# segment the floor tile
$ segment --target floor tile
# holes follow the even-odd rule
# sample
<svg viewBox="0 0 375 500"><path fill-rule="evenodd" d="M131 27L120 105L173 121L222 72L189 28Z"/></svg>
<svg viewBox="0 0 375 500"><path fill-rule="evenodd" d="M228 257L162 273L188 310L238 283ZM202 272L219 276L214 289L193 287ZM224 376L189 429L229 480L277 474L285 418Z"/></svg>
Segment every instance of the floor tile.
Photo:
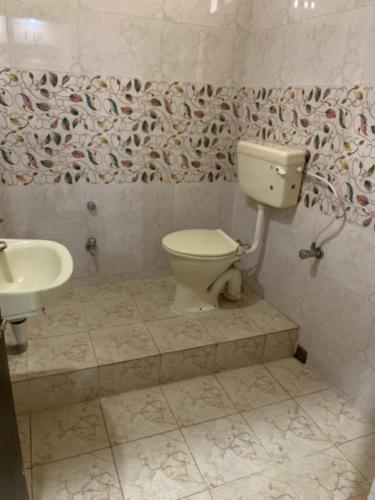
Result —
<svg viewBox="0 0 375 500"><path fill-rule="evenodd" d="M87 324L81 303L79 301L63 300L54 305L47 307L46 312L28 319L28 333L29 339L39 339L49 337L53 337L70 334L87 330Z"/></svg>
<svg viewBox="0 0 375 500"><path fill-rule="evenodd" d="M247 367L216 374L218 378L228 394L239 410L243 411L283 401L291 398L287 393L273 377L269 373L264 367L260 365Z"/></svg>
<svg viewBox="0 0 375 500"><path fill-rule="evenodd" d="M369 491L369 484L348 460L337 449L333 448L332 449L316 453L292 462L285 462L285 464L279 467L278 472L280 478L287 477L291 486L296 493L299 500L347 500L352 496L360 494Z"/></svg>
<svg viewBox="0 0 375 500"><path fill-rule="evenodd" d="M313 372L295 358L285 359L266 363L265 366L284 388L293 396L300 396L326 389L327 387Z"/></svg>
<svg viewBox="0 0 375 500"><path fill-rule="evenodd" d="M315 452L330 448L334 446L323 433L294 400L290 400L283 402L246 412L243 416L266 450L274 457L290 459L294 459L311 454Z"/></svg>
<svg viewBox="0 0 375 500"><path fill-rule="evenodd" d="M152 320L170 318L178 316L179 315L172 310L171 305L173 301L174 293L168 291L166 292L164 291L159 293L151 293L139 295L135 295L134 299L139 309L144 320Z"/></svg>
<svg viewBox="0 0 375 500"><path fill-rule="evenodd" d="M279 477L276 471L272 468L261 472L256 472L248 477L236 480L210 490L213 500L292 500L301 500L292 488L289 483L288 477ZM316 500L322 500L317 498Z"/></svg>
<svg viewBox="0 0 375 500"><path fill-rule="evenodd" d="M277 332L297 328L297 325L290 320L283 314L264 300L260 300L243 309L266 333Z"/></svg>
<svg viewBox="0 0 375 500"><path fill-rule="evenodd" d="M213 344L214 342L210 335L198 320L181 317L167 319L148 322L147 325L157 345L162 353L170 352Z"/></svg>
<svg viewBox="0 0 375 500"><path fill-rule="evenodd" d="M166 400L159 387L152 388L128 392L113 396L102 398L101 403L110 440L113 445L118 445L133 440L176 429L177 424Z"/></svg>
<svg viewBox="0 0 375 500"><path fill-rule="evenodd" d="M41 377L19 382L13 383L13 393L16 409L18 413L41 410L87 400L91 400L97 397L98 389L98 369L95 367L45 377Z"/></svg>
<svg viewBox="0 0 375 500"><path fill-rule="evenodd" d="M82 302L86 302L94 300L98 301L102 300L106 300L117 299L124 296L127 297L130 295L125 282L121 280L116 280L118 281L104 283L95 285L91 285L83 286L77 288L80 298Z"/></svg>
<svg viewBox="0 0 375 500"><path fill-rule="evenodd" d="M222 371L244 367L262 363L265 339L265 335L262 335L245 339L229 341L217 344L215 355L215 371L219 372Z"/></svg>
<svg viewBox="0 0 375 500"><path fill-rule="evenodd" d="M29 500L31 500L33 499L32 482L32 476L31 469L26 469L24 472L28 494L29 496ZM35 500L37 500L36 497Z"/></svg>
<svg viewBox="0 0 375 500"><path fill-rule="evenodd" d="M362 474L371 484L375 477L375 433L346 443L339 446L339 449L345 456Z"/></svg>
<svg viewBox="0 0 375 500"><path fill-rule="evenodd" d="M214 373L215 346L213 345L208 346L162 354L161 357L160 383L165 383L178 381Z"/></svg>
<svg viewBox="0 0 375 500"><path fill-rule="evenodd" d="M228 415L235 412L235 408L214 376L207 376L161 386L163 391L179 424L185 426Z"/></svg>
<svg viewBox="0 0 375 500"><path fill-rule="evenodd" d="M119 446L113 449L120 480L127 500L143 500L147 499L160 500L177 500L203 490L205 485L181 434L178 430L166 433Z"/></svg>
<svg viewBox="0 0 375 500"><path fill-rule="evenodd" d="M288 358L294 355L297 341L298 337L298 329L293 330L289 330L284 332L280 332L267 334L265 344L263 362L267 362L282 359Z"/></svg>
<svg viewBox="0 0 375 500"><path fill-rule="evenodd" d="M124 325L119 327L103 328L96 330L90 330L90 335L93 343L97 361L101 365L142 358L160 354L149 331L144 323L135 323L131 325Z"/></svg>
<svg viewBox="0 0 375 500"><path fill-rule="evenodd" d="M94 329L106 328L120 326L140 322L141 318L139 311L134 302L131 298L123 296L115 299L104 300L83 302L83 306L89 328Z"/></svg>
<svg viewBox="0 0 375 500"><path fill-rule="evenodd" d="M152 293L159 293L167 291L174 291L176 286L175 280L173 276L164 277L151 279L137 280L127 281L126 284L127 289L131 295L140 295Z"/></svg>
<svg viewBox="0 0 375 500"><path fill-rule="evenodd" d="M208 490L207 491L203 491L199 493L192 495L188 497L185 497L186 500L212 500L212 498Z"/></svg>
<svg viewBox="0 0 375 500"><path fill-rule="evenodd" d="M27 351L22 353L8 354L7 358L11 380L14 382L28 379L27 362Z"/></svg>
<svg viewBox="0 0 375 500"><path fill-rule="evenodd" d="M19 415L17 418L18 428L23 460L24 468L28 468L31 467L31 446L30 423L30 416L27 414L23 415Z"/></svg>
<svg viewBox="0 0 375 500"><path fill-rule="evenodd" d="M43 375L83 369L96 366L96 360L93 347L88 332L82 332L64 336L47 338L33 339L29 341L28 352L28 372L30 377L37 377Z"/></svg>
<svg viewBox="0 0 375 500"><path fill-rule="evenodd" d="M182 431L187 441L189 447L208 486L213 487L238 478L246 476L271 464L271 459L255 435L249 428L242 416L238 414L185 428Z"/></svg>
<svg viewBox="0 0 375 500"><path fill-rule="evenodd" d="M31 417L32 461L34 465L47 463L52 461L70 457L110 446L105 427L101 409L97 400L89 402L81 403L32 413Z"/></svg>
<svg viewBox="0 0 375 500"><path fill-rule="evenodd" d="M146 358L107 365L99 366L99 379L98 388L100 396L104 396L118 394L122 392L146 388L159 384L160 360L160 356L151 356Z"/></svg>
<svg viewBox="0 0 375 500"><path fill-rule="evenodd" d="M256 336L264 333L262 329L242 310L229 309L227 310L219 310L213 313L205 315L200 318L201 323L203 324L216 342L221 342Z"/></svg>
<svg viewBox="0 0 375 500"><path fill-rule="evenodd" d="M98 451L63 460L49 464L33 468L33 480L34 500L69 500L74 499L81 500L123 500L121 489L111 451L109 448L104 450Z"/></svg>
<svg viewBox="0 0 375 500"><path fill-rule="evenodd" d="M375 432L375 427L348 402L340 397L332 390L328 389L323 391L298 398L297 401L330 439L338 444Z"/></svg>

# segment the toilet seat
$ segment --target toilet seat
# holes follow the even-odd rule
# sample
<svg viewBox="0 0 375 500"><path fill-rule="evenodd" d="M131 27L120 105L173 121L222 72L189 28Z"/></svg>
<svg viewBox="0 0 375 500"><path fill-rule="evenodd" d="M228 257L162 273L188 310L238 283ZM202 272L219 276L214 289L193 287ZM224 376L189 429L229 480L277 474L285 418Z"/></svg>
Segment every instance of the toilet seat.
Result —
<svg viewBox="0 0 375 500"><path fill-rule="evenodd" d="M192 258L217 258L230 256L238 253L239 248L239 244L223 231L219 229L215 230L196 229L178 231L167 235L162 240L163 249L175 255L188 256Z"/></svg>

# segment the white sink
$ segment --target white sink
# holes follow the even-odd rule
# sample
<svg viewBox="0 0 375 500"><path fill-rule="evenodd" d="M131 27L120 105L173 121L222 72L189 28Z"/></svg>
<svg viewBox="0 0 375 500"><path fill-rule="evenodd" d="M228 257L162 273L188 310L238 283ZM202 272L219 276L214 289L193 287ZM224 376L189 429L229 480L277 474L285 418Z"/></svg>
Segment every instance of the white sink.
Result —
<svg viewBox="0 0 375 500"><path fill-rule="evenodd" d="M4 239L8 247L0 253L0 313L3 318L9 320L25 318L39 312L45 307L54 303L66 293L73 270L73 260L68 250L62 245L56 242L40 240L28 240Z"/></svg>

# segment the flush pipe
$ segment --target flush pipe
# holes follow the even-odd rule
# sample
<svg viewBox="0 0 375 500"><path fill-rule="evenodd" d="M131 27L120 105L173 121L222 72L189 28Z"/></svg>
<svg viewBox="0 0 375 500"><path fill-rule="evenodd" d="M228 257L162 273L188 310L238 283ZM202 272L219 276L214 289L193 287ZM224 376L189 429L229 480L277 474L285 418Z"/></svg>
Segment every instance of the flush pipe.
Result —
<svg viewBox="0 0 375 500"><path fill-rule="evenodd" d="M258 250L262 243L263 239L265 223L265 213L266 207L262 204L258 202L257 209L257 215L256 224L253 243L249 246L243 245L241 247L243 250L243 254L248 255L252 254Z"/></svg>

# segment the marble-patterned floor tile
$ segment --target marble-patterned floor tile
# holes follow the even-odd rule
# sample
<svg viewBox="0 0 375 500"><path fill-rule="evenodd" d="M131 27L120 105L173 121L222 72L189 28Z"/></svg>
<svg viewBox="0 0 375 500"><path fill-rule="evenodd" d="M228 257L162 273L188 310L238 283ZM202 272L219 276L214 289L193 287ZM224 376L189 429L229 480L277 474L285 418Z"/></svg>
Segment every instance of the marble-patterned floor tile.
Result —
<svg viewBox="0 0 375 500"><path fill-rule="evenodd" d="M162 389L167 399L178 422L182 426L186 426L198 423L232 414L236 411L232 403L214 376L210 376L212 375L179 382L163 385Z"/></svg>
<svg viewBox="0 0 375 500"><path fill-rule="evenodd" d="M98 393L98 370L96 366L93 368L83 369L56 375L50 375L46 377L41 377L19 382L13 383L13 394L15 403L16 411L20 413L43 410L49 408L75 403L96 398Z"/></svg>
<svg viewBox="0 0 375 500"><path fill-rule="evenodd" d="M63 300L55 305L47 307L46 312L30 318L27 323L28 333L29 339L39 339L67 335L87 330L87 325L82 306L79 300L75 301L69 300Z"/></svg>
<svg viewBox="0 0 375 500"><path fill-rule="evenodd" d="M51 374L93 367L97 364L91 340L88 331L74 334L48 338L33 339L29 341L28 354L28 371L29 377L38 377L42 375Z"/></svg>
<svg viewBox="0 0 375 500"><path fill-rule="evenodd" d="M176 285L175 280L173 276L167 276L167 277L139 280L134 280L125 282L125 286L131 295L140 295L153 293L158 294L166 291L170 291L174 292Z"/></svg>
<svg viewBox="0 0 375 500"><path fill-rule="evenodd" d="M288 394L274 378L269 373L262 365L256 365L251 367L247 367L220 373L217 374L218 379L223 386L238 409L242 411L260 407L286 400L290 398Z"/></svg>
<svg viewBox="0 0 375 500"><path fill-rule="evenodd" d="M241 415L238 414L184 428L183 433L190 449L208 486L212 487L246 476L272 464L270 457L255 435L250 429Z"/></svg>
<svg viewBox="0 0 375 500"><path fill-rule="evenodd" d="M98 301L94 300L82 303L89 328L94 329L106 328L120 326L140 322L142 319L138 309L131 297L122 296L118 298L102 300Z"/></svg>
<svg viewBox="0 0 375 500"><path fill-rule="evenodd" d="M375 427L348 402L337 395L335 391L328 389L323 391L304 396L298 398L297 401L331 440L338 444L375 432Z"/></svg>
<svg viewBox="0 0 375 500"><path fill-rule="evenodd" d="M375 479L375 433L352 441L350 441L338 447L344 455L362 474L370 483Z"/></svg>
<svg viewBox="0 0 375 500"><path fill-rule="evenodd" d="M120 480L127 500L143 500L147 499L160 500L177 500L203 490L205 485L192 456L186 445L183 437L179 431L170 432L136 441L119 446L113 449Z"/></svg>
<svg viewBox="0 0 375 500"><path fill-rule="evenodd" d="M174 382L200 376L208 375L214 373L215 345L210 345L208 346L161 354L160 383L165 383Z"/></svg>
<svg viewBox="0 0 375 500"><path fill-rule="evenodd" d="M24 468L28 468L31 467L31 444L30 421L30 417L27 413L23 415L19 415L17 418L18 429L21 448Z"/></svg>
<svg viewBox="0 0 375 500"><path fill-rule="evenodd" d="M24 380L28 379L27 362L27 351L21 353L16 353L8 354L8 363L10 375L12 382Z"/></svg>
<svg viewBox="0 0 375 500"><path fill-rule="evenodd" d="M287 477L290 485L296 493L299 500L347 500L353 496L361 494L369 491L370 485L348 460L337 449L333 448L325 451L318 452L291 462L286 462L278 468L278 477Z"/></svg>
<svg viewBox="0 0 375 500"><path fill-rule="evenodd" d="M262 330L267 333L276 332L298 328L295 324L284 315L264 300L260 300L244 308L244 310L255 323L257 323Z"/></svg>
<svg viewBox="0 0 375 500"><path fill-rule="evenodd" d="M242 310L230 309L225 310L219 310L201 317L200 321L206 328L216 342L221 342L251 337L261 335L265 332Z"/></svg>
<svg viewBox="0 0 375 500"><path fill-rule="evenodd" d="M101 366L99 368L99 374L98 391L100 396L105 396L117 394L123 392L141 389L157 385L159 382L160 360L160 356L151 356L146 358Z"/></svg>
<svg viewBox="0 0 375 500"><path fill-rule="evenodd" d="M102 398L101 403L107 428L112 445L118 445L133 440L176 429L177 424L166 400L159 387L152 388L128 392L112 396Z"/></svg>
<svg viewBox="0 0 375 500"><path fill-rule="evenodd" d="M184 498L186 499L184 500L212 500L212 498L208 490L195 494Z"/></svg>
<svg viewBox="0 0 375 500"><path fill-rule="evenodd" d="M296 397L320 391L328 387L308 368L303 364L294 358L289 358L270 362L264 365L278 381L291 395Z"/></svg>
<svg viewBox="0 0 375 500"><path fill-rule="evenodd" d="M288 358L294 355L298 337L298 329L281 332L267 334L265 344L263 362L267 362L282 359Z"/></svg>
<svg viewBox="0 0 375 500"><path fill-rule="evenodd" d="M105 300L117 299L121 297L127 297L130 295L125 282L121 280L118 280L99 284L82 286L77 288L80 298L82 302L86 302L94 300L98 301Z"/></svg>
<svg viewBox="0 0 375 500"><path fill-rule="evenodd" d="M258 364L262 363L265 340L266 335L262 335L254 337L226 342L217 344L215 355L215 371L219 372Z"/></svg>
<svg viewBox="0 0 375 500"><path fill-rule="evenodd" d="M98 401L94 401L65 406L33 413L31 415L32 462L35 465L42 464L105 448L109 446L109 441L107 435L101 408Z"/></svg>
<svg viewBox="0 0 375 500"><path fill-rule="evenodd" d="M283 402L252 410L244 413L244 417L247 422L269 454L282 459L296 459L334 446L311 419L293 399Z"/></svg>
<svg viewBox="0 0 375 500"><path fill-rule="evenodd" d="M90 330L90 334L93 344L97 360L99 365L114 363L136 359L159 354L158 350L151 335L146 327L145 323L135 323L131 325L124 325L119 327L103 328L96 330Z"/></svg>
<svg viewBox="0 0 375 500"><path fill-rule="evenodd" d="M33 467L33 487L35 500L71 500L75 499L80 500L123 500L123 497L111 451L110 449L105 449L100 451L84 454L76 457L63 460L42 466Z"/></svg>
<svg viewBox="0 0 375 500"><path fill-rule="evenodd" d="M33 500L32 480L32 476L31 469L25 469L24 472L28 494L29 496L29 500Z"/></svg>
<svg viewBox="0 0 375 500"><path fill-rule="evenodd" d="M173 310L171 306L174 297L174 293L170 291L164 291L159 293L151 293L136 295L135 294L134 299L139 309L144 320L151 320L171 318L179 315Z"/></svg>
<svg viewBox="0 0 375 500"><path fill-rule="evenodd" d="M288 477L279 477L273 468L252 474L248 477L236 480L210 490L213 499L218 500L301 500L292 488L289 483ZM321 500L317 498L316 500Z"/></svg>
<svg viewBox="0 0 375 500"><path fill-rule="evenodd" d="M159 320L148 322L147 325L157 345L162 353L170 352L213 344L215 342L207 331L198 320L182 317L176 317L163 320Z"/></svg>

